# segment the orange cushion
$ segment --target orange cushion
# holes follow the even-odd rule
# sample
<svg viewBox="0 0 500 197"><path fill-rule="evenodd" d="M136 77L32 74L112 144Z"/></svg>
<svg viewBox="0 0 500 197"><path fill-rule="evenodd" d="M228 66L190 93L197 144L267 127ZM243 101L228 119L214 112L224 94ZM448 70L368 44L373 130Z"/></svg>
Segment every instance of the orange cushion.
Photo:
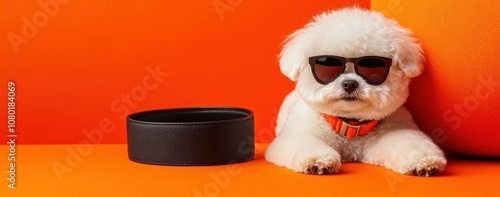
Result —
<svg viewBox="0 0 500 197"><path fill-rule="evenodd" d="M394 18L402 25L413 30L416 36L422 43L426 56L426 64L424 73L413 80L411 87L411 94L407 105L415 116L415 120L425 132L432 136L435 141L448 151L475 156L500 157L500 130L498 126L500 119L497 113L500 108L500 62L497 57L500 50L500 24L499 20L500 4L496 1L483 1L479 2L462 0L456 1L439 1L429 0L409 1L387 0L372 0L371 9L383 12L386 16Z"/></svg>

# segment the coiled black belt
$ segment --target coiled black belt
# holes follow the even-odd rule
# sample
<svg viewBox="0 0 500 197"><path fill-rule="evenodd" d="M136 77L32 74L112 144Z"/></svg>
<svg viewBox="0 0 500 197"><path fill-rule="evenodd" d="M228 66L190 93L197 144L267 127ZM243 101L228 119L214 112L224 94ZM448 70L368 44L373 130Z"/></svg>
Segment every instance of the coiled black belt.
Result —
<svg viewBox="0 0 500 197"><path fill-rule="evenodd" d="M196 166L205 165L217 165L243 162L253 160L255 155L254 138L254 116L252 111L240 108L214 107L206 108L187 108L171 109L148 111L131 114L127 117L127 127L128 155L130 160L142 163L165 165L192 165Z"/></svg>

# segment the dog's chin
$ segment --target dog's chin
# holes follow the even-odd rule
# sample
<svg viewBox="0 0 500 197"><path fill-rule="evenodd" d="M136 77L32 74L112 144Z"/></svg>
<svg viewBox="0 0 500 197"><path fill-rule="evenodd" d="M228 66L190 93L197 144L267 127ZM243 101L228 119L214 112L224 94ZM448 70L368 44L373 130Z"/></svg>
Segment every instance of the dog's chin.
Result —
<svg viewBox="0 0 500 197"><path fill-rule="evenodd" d="M357 103L365 101L363 99L356 95L344 95L342 96L331 99L332 101L337 102L353 103Z"/></svg>
<svg viewBox="0 0 500 197"><path fill-rule="evenodd" d="M363 101L356 97L343 97L337 100L345 102L349 103L359 102Z"/></svg>
<svg viewBox="0 0 500 197"><path fill-rule="evenodd" d="M376 119L378 117L373 109L370 104L370 101L363 98L357 95L356 96L352 95L347 95L331 98L328 104L324 105L321 111L331 115L357 119L362 120Z"/></svg>
<svg viewBox="0 0 500 197"><path fill-rule="evenodd" d="M339 97L331 99L328 103L327 105L333 109L352 110L358 110L367 106L369 103L365 100L359 97L349 96L342 96L344 97Z"/></svg>

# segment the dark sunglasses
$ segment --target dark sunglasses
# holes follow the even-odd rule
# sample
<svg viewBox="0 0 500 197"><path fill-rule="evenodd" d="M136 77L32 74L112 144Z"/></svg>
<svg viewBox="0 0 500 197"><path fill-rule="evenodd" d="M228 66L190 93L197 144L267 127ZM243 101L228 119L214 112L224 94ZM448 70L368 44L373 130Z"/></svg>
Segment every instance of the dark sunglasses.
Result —
<svg viewBox="0 0 500 197"><path fill-rule="evenodd" d="M346 58L337 56L325 55L320 56L314 56L309 58L309 63L311 67L313 75L317 82L321 84L327 84L333 81L340 75L345 72L346 68L346 63L351 62L354 64L355 73L365 79L368 84L375 85L379 85L383 83L386 79L388 75L390 68L392 64L392 59L384 57L374 56L368 56L353 58Z"/></svg>

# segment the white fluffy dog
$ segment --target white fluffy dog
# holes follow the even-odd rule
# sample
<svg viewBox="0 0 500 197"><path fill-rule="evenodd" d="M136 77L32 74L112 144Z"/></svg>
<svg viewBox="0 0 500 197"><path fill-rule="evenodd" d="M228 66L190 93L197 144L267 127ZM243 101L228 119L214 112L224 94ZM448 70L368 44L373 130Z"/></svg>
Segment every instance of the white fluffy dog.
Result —
<svg viewBox="0 0 500 197"><path fill-rule="evenodd" d="M410 113L403 105L409 94L408 86L412 78L421 74L423 57L421 48L411 31L400 26L396 21L385 18L382 14L358 8L345 8L340 10L323 13L315 17L313 21L289 36L280 55L280 66L282 73L296 83L296 88L285 98L278 116L275 140L269 146L265 156L266 160L280 166L286 167L294 171L312 174L337 174L342 162L360 161L366 163L384 166L402 174L411 174L421 176L430 176L445 169L447 162L443 153L415 124Z"/></svg>

